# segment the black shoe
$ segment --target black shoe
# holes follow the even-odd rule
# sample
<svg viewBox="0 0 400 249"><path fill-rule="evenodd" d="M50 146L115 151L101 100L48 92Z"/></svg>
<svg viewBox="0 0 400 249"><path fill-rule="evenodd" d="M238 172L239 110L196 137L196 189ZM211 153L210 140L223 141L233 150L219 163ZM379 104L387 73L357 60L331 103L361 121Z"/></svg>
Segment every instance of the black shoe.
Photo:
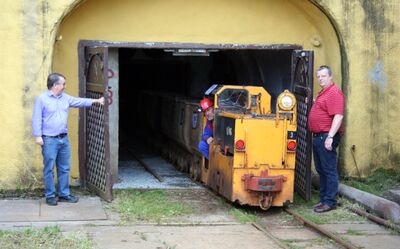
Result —
<svg viewBox="0 0 400 249"><path fill-rule="evenodd" d="M56 206L57 204L57 199L54 197L48 197L50 198L46 198L46 203L51 206Z"/></svg>
<svg viewBox="0 0 400 249"><path fill-rule="evenodd" d="M68 196L60 197L59 197L58 201L61 202L73 203L77 203L79 201L79 197L71 195Z"/></svg>
<svg viewBox="0 0 400 249"><path fill-rule="evenodd" d="M324 204L323 204L320 206L315 208L314 211L314 212L319 213L327 212L332 210L337 208L335 206L331 207L331 206Z"/></svg>

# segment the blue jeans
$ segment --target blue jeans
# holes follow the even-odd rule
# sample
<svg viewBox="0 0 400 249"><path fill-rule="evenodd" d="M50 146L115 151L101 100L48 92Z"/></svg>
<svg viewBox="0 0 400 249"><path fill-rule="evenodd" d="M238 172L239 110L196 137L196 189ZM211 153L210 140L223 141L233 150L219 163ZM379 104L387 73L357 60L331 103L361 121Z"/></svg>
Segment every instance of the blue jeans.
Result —
<svg viewBox="0 0 400 249"><path fill-rule="evenodd" d="M208 160L209 158L209 144L203 140L199 142L198 147L202 155Z"/></svg>
<svg viewBox="0 0 400 249"><path fill-rule="evenodd" d="M70 146L69 141L67 136L60 138L43 137L44 143L42 147L43 165L44 163L43 173L45 189L45 198L55 197L56 195L54 180L54 164L56 164L57 170L58 194L61 197L70 196L69 185L70 159Z"/></svg>
<svg viewBox="0 0 400 249"><path fill-rule="evenodd" d="M324 133L319 135L313 135L313 150L314 162L316 170L320 176L320 202L327 205L331 207L336 207L336 196L338 192L339 181L339 177L337 167L337 154L336 149L339 144L340 140L340 135L336 134L333 139L332 146L332 150L330 151L325 148L324 144L328 134Z"/></svg>

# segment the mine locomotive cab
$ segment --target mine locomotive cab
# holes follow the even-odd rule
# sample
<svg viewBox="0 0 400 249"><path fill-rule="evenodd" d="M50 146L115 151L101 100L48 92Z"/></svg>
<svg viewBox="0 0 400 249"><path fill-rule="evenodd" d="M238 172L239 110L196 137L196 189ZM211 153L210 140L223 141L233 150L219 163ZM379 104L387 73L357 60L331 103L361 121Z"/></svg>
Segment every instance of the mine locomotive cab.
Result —
<svg viewBox="0 0 400 249"><path fill-rule="evenodd" d="M213 189L231 201L254 206L258 205L263 209L267 209L271 206L282 206L286 203L293 201L296 142L296 100L293 94L286 90L279 95L276 101L276 113L271 113L271 95L262 87L256 86L214 85L206 91L206 97L213 99L215 111L214 128L214 141L210 146L210 159L207 167L202 167L202 180Z"/></svg>

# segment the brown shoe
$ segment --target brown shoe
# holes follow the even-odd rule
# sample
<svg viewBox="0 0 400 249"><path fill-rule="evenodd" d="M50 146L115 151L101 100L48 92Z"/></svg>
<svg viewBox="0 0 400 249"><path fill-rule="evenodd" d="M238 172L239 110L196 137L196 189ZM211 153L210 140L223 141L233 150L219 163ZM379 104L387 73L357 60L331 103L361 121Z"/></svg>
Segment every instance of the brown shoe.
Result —
<svg viewBox="0 0 400 249"><path fill-rule="evenodd" d="M336 207L332 207L328 205L324 204L323 204L320 206L315 208L314 211L314 212L319 213L327 212L332 210L335 209L336 209Z"/></svg>
<svg viewBox="0 0 400 249"><path fill-rule="evenodd" d="M324 205L320 202L312 206L313 210L314 209L321 206L322 205Z"/></svg>

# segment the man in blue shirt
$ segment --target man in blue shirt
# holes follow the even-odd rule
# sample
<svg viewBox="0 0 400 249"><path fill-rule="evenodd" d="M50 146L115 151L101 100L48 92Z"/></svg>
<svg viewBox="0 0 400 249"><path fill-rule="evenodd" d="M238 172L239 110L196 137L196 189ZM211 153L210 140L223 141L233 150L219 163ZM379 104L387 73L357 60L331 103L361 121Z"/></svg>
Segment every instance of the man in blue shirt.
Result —
<svg viewBox="0 0 400 249"><path fill-rule="evenodd" d="M70 159L70 146L67 134L67 128L68 112L70 107L89 107L95 103L104 104L104 97L98 99L80 98L73 97L63 92L66 86L66 78L62 75L57 73L53 73L48 76L47 83L48 90L37 97L35 100L32 119L32 132L36 139L36 143L42 146L43 165L44 163L43 173L46 203L53 206L57 205L56 193L54 181L54 162L57 168L58 192L58 202L65 202L74 203L78 202L79 198L70 194L69 185Z"/></svg>
<svg viewBox="0 0 400 249"><path fill-rule="evenodd" d="M214 110L213 104L211 100L206 98L204 98L200 103L201 108L205 115L207 119L206 125L202 136L202 140L199 142L198 147L203 156L208 160L209 158L209 146L213 141L213 130Z"/></svg>

